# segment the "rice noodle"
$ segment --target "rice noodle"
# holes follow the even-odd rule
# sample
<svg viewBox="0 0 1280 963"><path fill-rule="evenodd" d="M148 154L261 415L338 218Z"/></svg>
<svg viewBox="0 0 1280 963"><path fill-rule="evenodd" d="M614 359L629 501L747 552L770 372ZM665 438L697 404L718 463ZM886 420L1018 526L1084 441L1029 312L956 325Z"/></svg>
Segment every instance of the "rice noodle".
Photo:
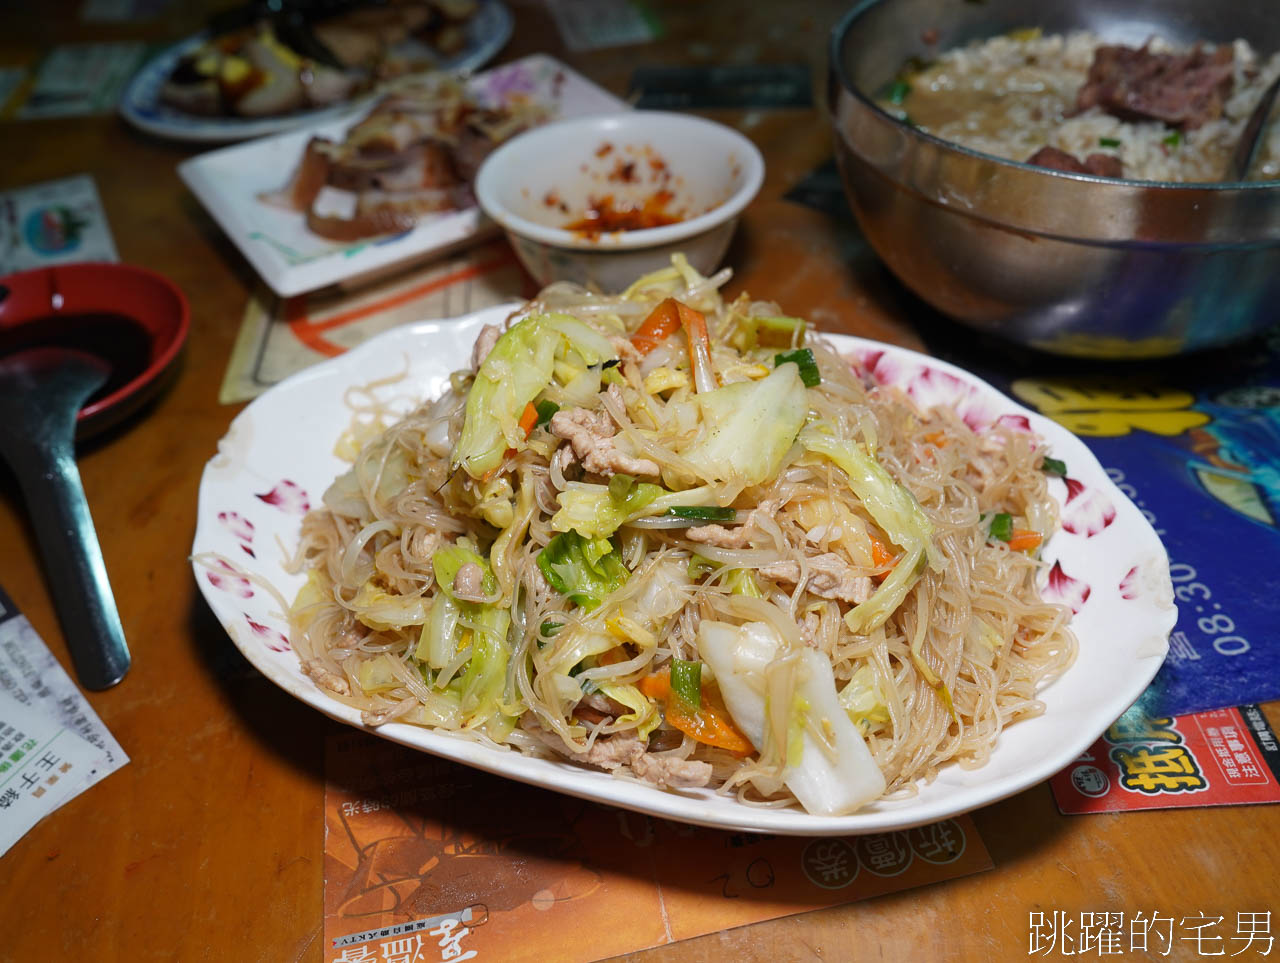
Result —
<svg viewBox="0 0 1280 963"><path fill-rule="evenodd" d="M456 371L445 392L373 435L383 416L371 392L351 392L365 440L353 467L306 517L293 565L313 575L291 610L293 646L314 680L344 680L350 692L332 696L361 710L373 726L395 720L450 729L467 738L520 751L598 763L623 776L637 776L623 747L676 744L661 703L634 686L677 659L696 660L703 622L764 623L780 640L779 655L765 673L772 727L784 732L802 651L814 648L830 660L838 690L864 694L870 708L850 709L893 798L909 794L946 764L982 766L1004 726L1043 711L1036 692L1075 659L1068 609L1039 599L1044 566L1035 552L1014 551L988 533L992 514L1008 513L1018 527L1051 536L1059 514L1040 467L1044 447L1030 434L999 427L976 433L953 411L918 411L899 393L870 383L823 339L796 331L790 343L811 349L822 380L805 391L808 422L870 454L917 505L931 528L925 555L935 563L910 574L909 588L883 619L856 633L845 618L857 606L833 587L839 580L874 585L894 568L875 555L874 542L910 557L879 525L837 464L793 444L762 483L704 477L690 447L709 430L693 389L684 332L673 334L646 359L628 349L587 409L613 426L607 442L625 455L658 463L664 500L622 519L606 548L626 577L593 606L577 604L551 584L538 558L566 527L557 517L568 497L584 498L618 478L586 473L571 444L536 426L523 449L507 451L496 470L476 479L449 463L466 421L475 371ZM681 265L639 281L627 295L608 296L562 283L546 290L515 318L545 309L568 313L617 344L667 296L706 311L712 362L726 384L760 379L774 367L774 349L754 346L755 322L781 314L776 305L742 298L726 307L718 292L729 274L701 278ZM746 759L683 734L678 749L647 754L705 768L713 788L753 806L794 805L785 780L786 748L769 739ZM494 579L476 596L494 604L454 599L453 568L445 585L437 579L444 552L474 552ZM695 542L689 528L705 522L663 516L666 504L733 509ZM834 751L820 726L805 720L822 753ZM420 612L428 613L402 625L384 613ZM796 578L765 578L791 565ZM667 388L647 389L650 376L664 378Z"/></svg>

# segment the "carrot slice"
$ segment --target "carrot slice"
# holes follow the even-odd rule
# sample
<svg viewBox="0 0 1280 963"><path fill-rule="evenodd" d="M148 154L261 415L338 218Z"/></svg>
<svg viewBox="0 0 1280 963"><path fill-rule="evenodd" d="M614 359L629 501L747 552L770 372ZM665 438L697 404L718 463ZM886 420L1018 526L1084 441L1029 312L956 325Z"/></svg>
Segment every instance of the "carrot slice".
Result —
<svg viewBox="0 0 1280 963"><path fill-rule="evenodd" d="M681 322L675 299L667 298L658 304L632 336L630 341L642 355L646 355L655 349L665 340L679 330Z"/></svg>
<svg viewBox="0 0 1280 963"><path fill-rule="evenodd" d="M673 298L666 298L654 308L631 338L631 342L643 356L648 354L682 327L687 335L690 364L697 390L701 392L714 389L719 384L711 364L710 339L704 315Z"/></svg>
<svg viewBox="0 0 1280 963"><path fill-rule="evenodd" d="M877 567L882 567L887 565L891 567L896 563L898 557L891 552L886 544L876 536L872 535L871 540L872 558L873 564Z"/></svg>
<svg viewBox="0 0 1280 963"><path fill-rule="evenodd" d="M530 435L538 420L538 413L536 408L532 402L528 402L525 406L518 423L526 438Z"/></svg>
<svg viewBox="0 0 1280 963"><path fill-rule="evenodd" d="M695 707L671 691L669 669L664 669L640 680L636 685L644 695L655 700L664 700L664 716L672 726L699 742L726 750L736 755L747 756L755 751L749 740L736 728L717 691L704 685L701 690L701 706Z"/></svg>
<svg viewBox="0 0 1280 963"><path fill-rule="evenodd" d="M658 701L664 701L671 693L670 685L669 670L665 669L642 678L636 683L636 687L648 698Z"/></svg>
<svg viewBox="0 0 1280 963"><path fill-rule="evenodd" d="M697 710L684 700L674 696L666 702L665 717L674 727L702 743L724 749L737 756L747 756L755 751L748 739L738 730L729 717L727 710L711 692L703 689L702 704Z"/></svg>
<svg viewBox="0 0 1280 963"><path fill-rule="evenodd" d="M690 364L693 373L696 390L700 393L713 390L720 385L712 365L710 339L704 315L681 302L675 301L680 322L686 331Z"/></svg>
<svg viewBox="0 0 1280 963"><path fill-rule="evenodd" d="M538 412L533 403L529 401L524 409L518 422L519 427L527 439L538 421ZM480 479L486 483L496 476L501 467L500 464ZM504 459L514 457L517 453L516 448L507 448L504 453Z"/></svg>
<svg viewBox="0 0 1280 963"><path fill-rule="evenodd" d="M1043 536L1034 530L1014 529L1007 543L1011 551L1031 551L1038 547L1043 540Z"/></svg>

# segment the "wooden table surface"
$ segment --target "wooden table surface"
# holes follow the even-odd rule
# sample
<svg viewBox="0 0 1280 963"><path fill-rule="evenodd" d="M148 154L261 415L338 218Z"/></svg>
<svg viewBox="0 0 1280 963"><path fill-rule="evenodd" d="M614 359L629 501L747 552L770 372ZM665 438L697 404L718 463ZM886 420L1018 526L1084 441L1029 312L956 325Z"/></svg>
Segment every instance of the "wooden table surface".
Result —
<svg viewBox="0 0 1280 963"><path fill-rule="evenodd" d="M198 594L188 562L200 472L239 407L218 404L219 386L254 277L252 270L180 183L174 165L195 151L138 134L112 115L88 118L1 123L0 189L88 171L97 181L122 260L161 271L180 286L190 301L193 325L177 381L141 415L82 448L80 467L135 664L123 684L88 699L131 757L131 763L39 824L0 859L0 960L322 960L323 740L336 726L259 676L232 645ZM1000 960L1027 956L1030 911L1157 913L1177 919L1202 912L1226 917L1221 934L1232 936L1237 912L1274 910L1280 874L1280 807L1266 806L1063 817L1045 784L973 814L996 866L989 872L894 895L728 931L633 955L635 960ZM736 273L732 288L772 299L826 328L921 347L921 326L935 323L883 273L846 221L783 199L783 195L830 154L829 133L818 109L710 111L753 137L768 159L767 183L745 217L728 259ZM620 95L639 64L810 63L819 92L828 30L841 11L841 3L801 2L775 8L717 2L649 4L666 28L658 43L578 54L566 53L545 8L536 0L508 0L518 26L500 61L544 49ZM68 654L15 483L0 469L0 582L65 666ZM81 24L72 3L61 17L10 10L0 35L0 56L12 63L67 39L178 39L199 25L198 13L179 3L152 24ZM1170 958L1196 958L1191 944L1178 944ZM1267 716L1280 724L1280 706L1271 704Z"/></svg>

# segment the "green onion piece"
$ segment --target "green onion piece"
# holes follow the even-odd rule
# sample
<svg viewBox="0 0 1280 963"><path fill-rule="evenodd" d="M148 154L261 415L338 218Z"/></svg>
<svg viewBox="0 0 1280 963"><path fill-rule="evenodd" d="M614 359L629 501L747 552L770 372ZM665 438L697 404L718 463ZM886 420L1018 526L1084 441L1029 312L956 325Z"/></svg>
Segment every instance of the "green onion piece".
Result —
<svg viewBox="0 0 1280 963"><path fill-rule="evenodd" d="M795 343L797 339L803 340L806 324L803 319L787 316L767 316L749 319L754 324L757 343L770 346L787 347Z"/></svg>
<svg viewBox="0 0 1280 963"><path fill-rule="evenodd" d="M1121 142L1119 139L1108 137L1099 137L1099 145L1103 147L1115 148L1121 146Z"/></svg>
<svg viewBox="0 0 1280 963"><path fill-rule="evenodd" d="M717 564L696 553L691 555L687 565L687 573L690 580L696 581L702 577L711 573L717 568Z"/></svg>
<svg viewBox="0 0 1280 963"><path fill-rule="evenodd" d="M694 708L700 708L701 701L700 696L701 687L700 683L701 663L697 661L687 661L676 658L671 661L670 672L670 684L672 692Z"/></svg>
<svg viewBox="0 0 1280 963"><path fill-rule="evenodd" d="M1066 465L1063 461L1046 456L1042 460L1041 470L1046 473L1060 476L1065 478L1067 471Z"/></svg>
<svg viewBox="0 0 1280 963"><path fill-rule="evenodd" d="M1180 130L1174 130L1162 139L1162 143L1169 148L1176 148L1180 146L1182 142L1182 134Z"/></svg>
<svg viewBox="0 0 1280 963"><path fill-rule="evenodd" d="M890 87L887 96L889 102L900 106L911 91L911 86L906 81L898 80L893 83Z"/></svg>
<svg viewBox="0 0 1280 963"><path fill-rule="evenodd" d="M537 413L537 420L534 427L540 427L545 426L559 409L559 405L549 400L544 399L535 403L535 409Z"/></svg>
<svg viewBox="0 0 1280 963"><path fill-rule="evenodd" d="M816 387L822 380L812 350L808 348L802 348L789 352L775 355L775 366L779 366L784 363L795 363L799 368L802 382L807 387Z"/></svg>
<svg viewBox="0 0 1280 963"><path fill-rule="evenodd" d="M542 623L539 629L539 634L544 638L551 638L557 635L564 627L564 623L548 620Z"/></svg>
<svg viewBox="0 0 1280 963"><path fill-rule="evenodd" d="M675 506L668 509L666 516L691 520L712 522L733 521L736 517L736 509L729 507L703 506Z"/></svg>
<svg viewBox="0 0 1280 963"><path fill-rule="evenodd" d="M996 514L992 519L989 530L991 537L1001 541L1008 542L1012 535L1013 521L1012 516L1008 513L1002 512Z"/></svg>
<svg viewBox="0 0 1280 963"><path fill-rule="evenodd" d="M610 478L608 488L610 496L614 501L621 502L625 501L628 496L635 485L635 480L632 476L624 474L616 474Z"/></svg>

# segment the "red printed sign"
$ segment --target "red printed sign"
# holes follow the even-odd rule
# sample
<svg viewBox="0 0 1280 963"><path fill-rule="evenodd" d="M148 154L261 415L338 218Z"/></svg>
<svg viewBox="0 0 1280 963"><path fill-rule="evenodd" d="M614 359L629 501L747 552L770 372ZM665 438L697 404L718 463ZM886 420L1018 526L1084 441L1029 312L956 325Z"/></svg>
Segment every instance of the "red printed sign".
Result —
<svg viewBox="0 0 1280 963"><path fill-rule="evenodd" d="M1280 801L1280 747L1264 715L1255 704L1236 708L1220 709L1174 717L1148 717L1135 706L1110 727L1088 751L1050 781L1060 811L1069 814L1213 805L1255 804Z"/></svg>

